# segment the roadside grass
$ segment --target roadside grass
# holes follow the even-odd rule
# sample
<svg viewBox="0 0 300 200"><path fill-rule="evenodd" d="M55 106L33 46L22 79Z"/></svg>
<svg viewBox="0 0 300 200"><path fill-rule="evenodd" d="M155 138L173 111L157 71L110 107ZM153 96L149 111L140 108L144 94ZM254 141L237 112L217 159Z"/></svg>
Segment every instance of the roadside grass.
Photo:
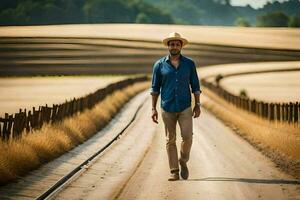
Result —
<svg viewBox="0 0 300 200"><path fill-rule="evenodd" d="M62 122L53 124L46 124L40 129L27 133L23 132L21 138L17 140L11 140L7 142L0 141L0 184L3 185L19 177L24 175L30 171L37 168L43 164L50 161L55 158L70 150L76 146L82 143L106 125L125 103L130 100L133 96L151 86L149 82L142 82L127 87L122 90L118 90L101 101L91 109L65 119Z"/></svg>
<svg viewBox="0 0 300 200"><path fill-rule="evenodd" d="M300 178L300 127L299 125L269 121L258 117L252 114L237 108L222 99L207 89L204 89L204 93L209 97L209 101L203 103L204 107L213 113L227 125L232 128L235 132L245 139L265 155L271 159L276 165L278 167L289 174L297 178Z"/></svg>

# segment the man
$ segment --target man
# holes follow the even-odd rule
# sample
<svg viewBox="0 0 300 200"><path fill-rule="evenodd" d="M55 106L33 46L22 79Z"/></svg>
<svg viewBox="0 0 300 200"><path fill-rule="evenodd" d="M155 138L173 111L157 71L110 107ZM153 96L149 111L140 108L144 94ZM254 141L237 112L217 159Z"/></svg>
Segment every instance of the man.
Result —
<svg viewBox="0 0 300 200"><path fill-rule="evenodd" d="M153 67L153 71L151 92L152 98L152 118L153 122L158 123L158 113L156 107L158 97L161 93L161 113L164 124L166 137L166 147L169 161L170 173L169 181L179 180L179 164L180 166L180 174L183 179L187 179L189 175L187 164L192 143L193 129L193 124L192 117L196 118L200 116L201 111L200 106L200 96L201 90L195 64L193 60L182 55L181 54L181 49L189 42L180 36L180 34L174 32L169 34L169 36L163 40L163 44L168 47L169 55L166 56L156 61ZM179 160L178 157L176 143L176 126L177 122L179 123L182 139ZM191 92L194 94L195 104L192 111L191 104Z"/></svg>

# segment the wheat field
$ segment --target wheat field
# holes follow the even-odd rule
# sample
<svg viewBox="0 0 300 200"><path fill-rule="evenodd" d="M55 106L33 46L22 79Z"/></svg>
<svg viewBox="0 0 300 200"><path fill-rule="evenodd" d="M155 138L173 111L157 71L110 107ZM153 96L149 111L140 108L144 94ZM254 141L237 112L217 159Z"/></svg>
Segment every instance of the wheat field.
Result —
<svg viewBox="0 0 300 200"><path fill-rule="evenodd" d="M247 94L251 99L255 99L260 100L267 102L274 102L278 103L289 102L296 102L300 100L300 71L293 72L281 72L263 73L243 75L228 77L225 78L220 81L220 85L225 89L233 94L238 95L242 89L246 90Z"/></svg>
<svg viewBox="0 0 300 200"><path fill-rule="evenodd" d="M91 38L96 37L113 38L117 38L154 41L160 41L171 32L175 31L180 33L185 37L192 42L223 45L267 48L282 49L300 49L300 37L300 31L296 28L261 28L253 27L249 28L239 27L205 26L183 25L172 25L150 24L119 24L96 24L74 25L59 25L37 26L20 26L0 27L0 37L81 37L87 37Z"/></svg>
<svg viewBox="0 0 300 200"><path fill-rule="evenodd" d="M14 77L0 78L0 116L4 116L4 113L12 114L18 112L20 108L30 110L32 110L32 107L45 106L43 105L48 104L51 108L52 104L57 104L62 103L75 97L80 97L93 92L100 88L104 87L111 83L119 81L124 79L128 76L114 75L116 76L75 76L31 77Z"/></svg>

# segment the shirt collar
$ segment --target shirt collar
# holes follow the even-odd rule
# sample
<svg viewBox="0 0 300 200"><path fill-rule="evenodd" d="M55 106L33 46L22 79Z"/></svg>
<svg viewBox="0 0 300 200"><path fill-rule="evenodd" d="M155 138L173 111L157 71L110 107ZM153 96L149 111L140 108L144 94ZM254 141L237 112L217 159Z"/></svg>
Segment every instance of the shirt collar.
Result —
<svg viewBox="0 0 300 200"><path fill-rule="evenodd" d="M165 59L166 62L170 62L170 55L167 55ZM180 60L181 60L183 56L182 55L181 53L179 59Z"/></svg>

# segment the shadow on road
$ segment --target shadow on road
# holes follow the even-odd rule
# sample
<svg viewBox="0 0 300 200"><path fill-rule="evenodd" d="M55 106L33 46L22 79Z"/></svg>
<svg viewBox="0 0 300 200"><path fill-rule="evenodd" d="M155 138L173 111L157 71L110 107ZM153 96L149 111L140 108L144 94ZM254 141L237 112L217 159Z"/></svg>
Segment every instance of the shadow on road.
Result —
<svg viewBox="0 0 300 200"><path fill-rule="evenodd" d="M206 177L208 178L194 179L189 179L185 181L227 181L238 182L255 183L272 184L285 184L300 185L300 180L293 180L275 179L257 179L241 178L237 178L219 177Z"/></svg>

